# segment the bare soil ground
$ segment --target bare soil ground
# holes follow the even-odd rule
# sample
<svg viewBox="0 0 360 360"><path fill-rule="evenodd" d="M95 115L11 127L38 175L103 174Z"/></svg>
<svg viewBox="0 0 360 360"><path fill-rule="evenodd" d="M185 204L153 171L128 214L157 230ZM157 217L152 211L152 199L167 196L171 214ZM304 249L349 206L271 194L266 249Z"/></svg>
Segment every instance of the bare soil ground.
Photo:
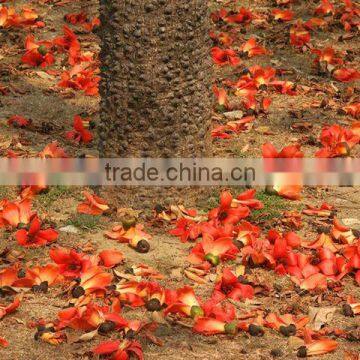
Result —
<svg viewBox="0 0 360 360"><path fill-rule="evenodd" d="M337 123L344 125L350 124L348 117L337 113L337 109L345 102L346 85L334 83L332 79L317 74L307 56L296 52L288 46L288 29L287 25L274 23L264 29L250 25L245 36L256 35L263 44L273 52L272 56L256 57L252 60L245 60L248 67L253 64L268 65L287 70L286 79L309 87L310 91L301 91L297 97L272 95L273 102L267 115L258 116L251 132L240 134L229 140L214 140L215 151L218 156L254 157L261 155L261 145L270 140L277 148L300 141L307 156L312 156L319 146L310 144L309 137L317 139L323 125ZM0 97L0 146L11 139L19 139L23 150L34 153L43 149L45 145L55 140L71 155L97 155L96 140L88 146L78 147L64 139L64 133L72 127L73 115L87 113L95 121L99 118L98 106L99 98L86 96L82 92L60 89L56 86L58 77L39 69L29 69L20 62L27 30L0 30L0 83L8 87L11 93ZM47 222L56 224L56 229L69 224L81 229L78 235L61 232L57 242L59 246L81 248L91 243L94 249L118 248L126 255L126 267L134 264L145 263L155 268L166 276L163 286L176 288L188 284L195 287L197 295L208 295L214 284L198 286L181 275L190 244L182 244L177 238L167 235L167 227L154 226L149 213L142 214L147 229L154 237L152 248L148 254L139 255L127 246L104 238L103 231L111 227L118 219L112 215L93 220L86 219L76 214L76 206L82 198L80 188L55 187L35 199L34 207L39 213L46 214ZM159 347L144 340L142 342L146 359L225 359L271 359L270 350L277 348L281 350L280 359L296 359L296 348L292 347L291 340L267 329L264 337L254 338L243 332L234 338L223 336L206 337L193 334L190 329L177 325L161 327L157 334L164 342L164 347ZM41 319L55 319L58 311L67 305L66 299L54 296L56 289L51 289L46 295L28 294L17 312L0 321L0 337L5 337L10 343L9 347L0 349L0 358L5 360L36 359L92 359L90 351L101 339L96 339L90 342L53 346L34 340L34 329L29 329L25 324ZM335 206L340 219L359 219L356 227L360 228L360 188L320 188L306 189L303 200L290 202L260 191L259 195L266 208L254 215L253 221L265 229L275 226L282 228L279 219L285 210L302 209L305 204L319 205L325 201ZM351 277L344 279L344 286L336 298L330 290L322 294L298 294L292 291L288 298L273 295L256 297L256 304L244 304L249 310L253 306L281 312L294 308L300 313L307 314L310 306L338 306L338 310L328 326L359 331L359 317L348 318L341 315L339 297L348 293L360 299L360 291ZM16 0L14 5L19 9L24 5L29 5L40 14L46 23L44 29L36 29L36 39L48 39L61 34L65 14L84 11L91 17L97 16L97 0L70 1L58 7L55 2ZM341 43L338 39L345 32L340 28L333 28L316 32L313 41L318 47L330 45L339 50L353 49L353 64L355 68L360 52L358 35ZM284 288L293 289L290 283L267 270L257 268L251 275L261 283L271 285L282 280ZM353 342L339 339L340 346L336 352L321 357L325 359L343 359L345 350L359 351L359 338ZM95 34L83 32L76 28L83 49L95 52L99 49L98 40ZM7 125L6 120L15 113L34 120L31 129L15 129ZM293 7L298 17L309 19L318 1L298 1ZM25 262L49 262L48 248L26 250ZM272 0L241 1L241 6L248 6L256 12L267 13L273 8ZM317 224L310 218L305 220L300 233L305 239L315 239ZM201 199L197 205L205 211L215 206L218 200L218 191L214 190L206 199ZM0 251L9 246L20 249L6 231L0 234ZM291 129L291 124L302 121L310 122L313 126L308 132L296 132ZM323 107L311 106L315 101L334 99L334 87L338 88L340 94L333 104ZM150 318L149 313L143 310L124 309L126 316L138 318ZM18 189L0 187L0 198L15 199ZM227 70L217 70L218 81L228 76ZM214 115L214 126L224 120L220 112ZM57 70L64 69L65 64L58 61L53 67ZM212 8L220 7L221 1L213 3ZM312 90L314 85L323 90Z"/></svg>

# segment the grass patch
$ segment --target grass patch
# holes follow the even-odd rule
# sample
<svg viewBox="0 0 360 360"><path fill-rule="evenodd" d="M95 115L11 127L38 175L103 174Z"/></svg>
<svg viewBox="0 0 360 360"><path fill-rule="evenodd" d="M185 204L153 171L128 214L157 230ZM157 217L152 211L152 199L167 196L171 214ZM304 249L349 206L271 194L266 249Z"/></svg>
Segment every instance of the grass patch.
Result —
<svg viewBox="0 0 360 360"><path fill-rule="evenodd" d="M291 210L295 208L290 201L283 198L277 195L273 195L269 194L264 191L260 191L256 193L256 198L260 200L264 204L264 208L259 210L253 210L250 219L251 221L262 220L267 221L265 220L270 220L275 218L280 217L285 210Z"/></svg>
<svg viewBox="0 0 360 360"><path fill-rule="evenodd" d="M39 206L44 207L48 207L66 196L67 197L72 196L73 198L73 188L68 186L49 186L48 189L43 192L42 192L35 197L35 202L37 202Z"/></svg>
<svg viewBox="0 0 360 360"><path fill-rule="evenodd" d="M68 219L65 225L71 225L79 229L84 230L95 230L101 228L102 228L101 216L96 216L84 214L74 214L73 216Z"/></svg>
<svg viewBox="0 0 360 360"><path fill-rule="evenodd" d="M6 186L0 186L0 200L2 199L9 198L10 192L10 188Z"/></svg>

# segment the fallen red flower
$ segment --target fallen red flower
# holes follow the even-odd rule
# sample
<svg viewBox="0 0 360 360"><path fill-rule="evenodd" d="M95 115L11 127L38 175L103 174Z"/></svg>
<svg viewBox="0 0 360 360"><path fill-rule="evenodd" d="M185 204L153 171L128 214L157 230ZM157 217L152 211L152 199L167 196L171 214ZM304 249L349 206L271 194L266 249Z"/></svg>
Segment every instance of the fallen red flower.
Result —
<svg viewBox="0 0 360 360"><path fill-rule="evenodd" d="M0 320L4 318L7 315L11 313L16 311L16 310L20 305L20 300L19 298L15 298L13 302L7 305L4 305L0 304Z"/></svg>
<svg viewBox="0 0 360 360"><path fill-rule="evenodd" d="M82 119L79 115L75 115L77 116L74 116L74 122L73 124L74 130L68 131L65 135L67 139L72 140L79 143L83 143L85 144L89 143L93 140L93 136L91 132L84 127L84 122L89 120L85 119Z"/></svg>
<svg viewBox="0 0 360 360"><path fill-rule="evenodd" d="M94 349L91 351L95 354L100 355L106 355L109 359L116 360L128 360L132 354L134 356L139 360L144 360L141 344L136 341L124 340L121 341L117 340L110 341L106 341L100 344Z"/></svg>
<svg viewBox="0 0 360 360"><path fill-rule="evenodd" d="M321 355L334 351L338 347L338 343L334 340L328 339L322 339L320 340L316 340L305 346L300 348L298 351L298 355L302 355L302 357L318 356Z"/></svg>
<svg viewBox="0 0 360 360"><path fill-rule="evenodd" d="M305 45L310 42L311 38L309 31L306 30L303 25L299 22L294 26L290 28L290 44L296 47L301 47Z"/></svg>
<svg viewBox="0 0 360 360"><path fill-rule="evenodd" d="M201 231L201 226L194 221L189 219L184 218L180 218L176 223L176 228L169 230L169 234L176 236L180 238L181 242L193 241L197 239L200 235L202 230Z"/></svg>
<svg viewBox="0 0 360 360"><path fill-rule="evenodd" d="M2 205L0 201L0 228L8 226L16 228L21 224L29 224L30 220L34 214L31 211L31 202L29 199L25 199L19 202L11 202L5 201Z"/></svg>
<svg viewBox="0 0 360 360"><path fill-rule="evenodd" d="M193 289L188 286L182 288L175 291L167 292L166 297L167 295L166 302L168 306L165 310L165 315L170 313L174 313L179 314L183 316L193 317L193 318L204 315L204 311L201 306L200 300L196 296Z"/></svg>
<svg viewBox="0 0 360 360"><path fill-rule="evenodd" d="M98 95L99 91L98 89L98 85L100 81L100 77L96 75L98 73L98 69L93 70L87 69L74 68L70 71L66 71L61 74L61 80L58 84L59 87L70 88L76 90L83 90L87 96L94 96Z"/></svg>
<svg viewBox="0 0 360 360"><path fill-rule="evenodd" d="M14 266L10 267L8 267L0 270L0 287L12 286L17 279L18 281L18 268Z"/></svg>
<svg viewBox="0 0 360 360"><path fill-rule="evenodd" d="M7 347L9 346L9 342L4 338L0 337L0 346L3 347Z"/></svg>
<svg viewBox="0 0 360 360"><path fill-rule="evenodd" d="M269 54L268 53L268 51L263 47L257 44L257 42L255 38L250 38L247 42L240 46L240 50L248 55L249 58L256 56Z"/></svg>
<svg viewBox="0 0 360 360"><path fill-rule="evenodd" d="M334 14L335 12L335 8L333 4L328 0L321 0L321 4L315 9L315 14L318 15L325 15Z"/></svg>
<svg viewBox="0 0 360 360"><path fill-rule="evenodd" d="M253 17L252 11L243 7L241 8L240 8L238 12L230 15L229 14L225 17L225 21L229 23L244 24L248 24L252 21Z"/></svg>
<svg viewBox="0 0 360 360"><path fill-rule="evenodd" d="M262 146L262 154L263 158L303 158L304 154L301 150L301 146L299 144L295 145L290 145L283 148L280 152L276 149L274 145L270 143L267 143Z"/></svg>
<svg viewBox="0 0 360 360"><path fill-rule="evenodd" d="M323 204L319 207L321 208L317 208L308 204L306 206L306 210L305 208L302 212L307 215L311 216L328 217L330 216L334 208L333 206L328 204L329 203L321 203Z"/></svg>
<svg viewBox="0 0 360 360"><path fill-rule="evenodd" d="M25 42L26 53L22 57L22 62L31 66L35 67L39 66L42 67L46 67L52 65L55 61L54 55L51 53L52 43L48 41L44 41L36 42L33 35L28 35Z"/></svg>
<svg viewBox="0 0 360 360"><path fill-rule="evenodd" d="M53 40L53 44L61 51L67 51L69 54L69 63L70 65L74 65L79 61L77 61L80 55L80 51L81 47L80 43L77 38L77 37L74 33L68 26L64 26L63 30L64 34L64 36L58 37Z"/></svg>
<svg viewBox="0 0 360 360"><path fill-rule="evenodd" d="M334 49L332 47L328 47L322 50L320 49L313 49L311 50L316 56L315 62L318 63L322 62L326 62L327 64L336 65L342 65L344 60L340 59L342 58L336 57L336 53Z"/></svg>
<svg viewBox="0 0 360 360"><path fill-rule="evenodd" d="M15 8L2 6L0 9L0 27L8 28L11 27L21 27L30 26L34 25L40 28L45 25L42 21L38 21L38 14L33 10L24 6L20 14L16 13Z"/></svg>
<svg viewBox="0 0 360 360"><path fill-rule="evenodd" d="M45 146L45 148L37 155L41 158L67 158L68 156L65 151L64 149L59 146L57 141L55 141L51 143Z"/></svg>
<svg viewBox="0 0 360 360"><path fill-rule="evenodd" d="M110 306L100 306L94 303L90 303L85 306L77 307L73 307L60 311L58 315L59 322L56 329L63 329L66 327L77 330L90 331L99 328L100 333L102 329L101 325L111 321L114 325L112 330L117 330L122 329L128 326L128 321L121 317L119 313L120 309L120 304L115 298L113 304Z"/></svg>
<svg viewBox="0 0 360 360"><path fill-rule="evenodd" d="M272 15L273 15L275 20L280 21L278 20L285 21L290 21L292 20L294 16L294 12L290 10L287 10L276 9L272 10Z"/></svg>
<svg viewBox="0 0 360 360"><path fill-rule="evenodd" d="M360 72L355 69L351 68L340 68L342 69L338 69L333 72L333 77L337 80L343 82L348 82L355 81L360 79Z"/></svg>
<svg viewBox="0 0 360 360"><path fill-rule="evenodd" d="M83 203L79 204L77 208L77 212L79 213L91 215L99 215L103 214L103 212L108 210L109 208L106 201L96 195L92 194L87 191L83 191L82 193L86 199L87 200Z"/></svg>
<svg viewBox="0 0 360 360"><path fill-rule="evenodd" d="M9 118L7 122L8 124L8 125L16 127L24 128L28 126L33 122L21 116L17 115L13 115L13 116Z"/></svg>
<svg viewBox="0 0 360 360"><path fill-rule="evenodd" d="M197 244L191 251L188 257L188 261L193 264L199 264L205 261L209 262L214 266L219 265L220 261L233 260L239 252L239 250L233 242L231 238L227 237L221 238L214 240L211 235L205 234L204 233L202 241Z"/></svg>
<svg viewBox="0 0 360 360"><path fill-rule="evenodd" d="M360 118L360 102L358 102L356 103L348 104L342 108L345 112L345 113L354 117L355 118ZM357 125L357 132L356 132L353 130L356 134L360 136L360 127L359 123L354 123L359 125Z"/></svg>
<svg viewBox="0 0 360 360"><path fill-rule="evenodd" d="M115 249L111 249L113 250L104 250L99 253L99 257L102 265L108 268L111 268L116 266L124 262L125 258L122 252L119 251Z"/></svg>
<svg viewBox="0 0 360 360"><path fill-rule="evenodd" d="M281 326L288 326L292 324L296 326L296 329L300 329L304 327L310 322L310 318L307 316L303 316L297 319L293 314L286 314L280 315L273 313L271 313L266 316L265 321L265 326L274 329L279 330Z"/></svg>
<svg viewBox="0 0 360 360"><path fill-rule="evenodd" d="M73 278L77 278L81 273L85 271L97 263L93 262L88 255L78 252L72 249L61 248L57 247L50 250L49 254L51 259L58 265L60 274L66 277Z"/></svg>
<svg viewBox="0 0 360 360"><path fill-rule="evenodd" d="M113 278L113 276L109 273L105 272L102 268L97 266L94 266L87 269L81 273L80 277L80 281L78 285L73 289L72 293L74 297L80 297L76 295L81 296L85 294L96 293L103 293L108 285L109 286Z"/></svg>
<svg viewBox="0 0 360 360"><path fill-rule="evenodd" d="M209 220L214 220L220 223L225 224L231 224L235 225L237 223L242 219L246 218L250 213L248 206L239 206L233 199L232 195L229 192L225 191L220 194L220 206L211 210L208 214Z"/></svg>
<svg viewBox="0 0 360 360"><path fill-rule="evenodd" d="M227 297L235 301L238 301L246 299L252 299L254 296L254 289L251 285L247 284L243 284L239 281L237 276L232 272L230 268L224 268L222 273L217 280L214 290L223 294Z"/></svg>
<svg viewBox="0 0 360 360"><path fill-rule="evenodd" d="M225 65L236 66L240 64L240 60L237 55L235 51L231 49L227 49L223 50L217 47L213 47L215 48L212 48L211 53L213 60L217 65L223 66Z"/></svg>
<svg viewBox="0 0 360 360"><path fill-rule="evenodd" d="M43 230L41 228L41 223L38 217L34 217L31 222L28 230L24 229L18 230L15 234L16 239L19 245L26 247L38 247L47 245L57 240L58 236L58 232L51 228Z"/></svg>
<svg viewBox="0 0 360 360"><path fill-rule="evenodd" d="M320 158L329 157L349 156L351 150L354 146L360 142L360 137L354 134L351 130L343 128L339 125L335 124L335 125L324 127L321 133L320 138L323 148L316 152L315 156Z"/></svg>
<svg viewBox="0 0 360 360"><path fill-rule="evenodd" d="M48 264L44 266L35 266L31 268L26 268L26 274L24 278L20 278L14 282L13 286L18 287L25 287L40 286L44 284L47 286L45 287L56 284L64 280L60 274L58 266L54 264Z"/></svg>
<svg viewBox="0 0 360 360"><path fill-rule="evenodd" d="M218 101L218 104L221 106L227 106L228 103L227 94L226 90L223 88L219 88L215 85L213 85L213 91Z"/></svg>

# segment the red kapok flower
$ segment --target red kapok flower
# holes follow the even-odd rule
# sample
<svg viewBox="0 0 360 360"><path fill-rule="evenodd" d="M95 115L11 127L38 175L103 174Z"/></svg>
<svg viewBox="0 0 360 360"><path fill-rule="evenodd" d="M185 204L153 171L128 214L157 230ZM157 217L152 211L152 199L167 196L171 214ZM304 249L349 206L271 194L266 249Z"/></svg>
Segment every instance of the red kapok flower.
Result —
<svg viewBox="0 0 360 360"><path fill-rule="evenodd" d="M99 355L106 355L109 359L116 360L125 360L129 359L131 355L135 356L139 360L144 360L141 344L136 341L125 340L121 341L117 340L106 341L99 344L96 348L92 350L93 353Z"/></svg>
<svg viewBox="0 0 360 360"><path fill-rule="evenodd" d="M35 67L39 66L44 67L51 65L56 61L51 51L52 43L47 41L36 42L33 35L28 35L25 42L26 53L22 57L22 62L31 66Z"/></svg>
<svg viewBox="0 0 360 360"><path fill-rule="evenodd" d="M1 202L0 205L0 227L9 226L15 228L19 226L19 224L28 224L33 214L31 211L31 202L29 199L25 199L19 202L11 202L5 201L1 208Z"/></svg>
<svg viewBox="0 0 360 360"><path fill-rule="evenodd" d="M4 305L0 304L0 320L6 316L6 315L16 311L16 310L20 305L20 300L19 298L15 298L13 302L7 305Z"/></svg>
<svg viewBox="0 0 360 360"><path fill-rule="evenodd" d="M280 21L278 20L285 21L290 21L292 20L294 16L294 12L290 10L275 9L272 11L272 15L273 15L275 20Z"/></svg>
<svg viewBox="0 0 360 360"><path fill-rule="evenodd" d="M225 191L220 194L220 206L211 210L208 215L209 219L218 221L223 224L234 224L238 223L241 219L246 218L250 213L248 206L243 206L236 204L236 202L233 203L233 197L229 192Z"/></svg>
<svg viewBox="0 0 360 360"><path fill-rule="evenodd" d="M82 119L79 115L74 116L74 121L73 126L74 130L68 131L65 135L67 139L72 140L79 143L81 142L85 144L89 143L93 140L93 136L91 132L84 127L84 122L82 121L86 121L86 119Z"/></svg>
<svg viewBox="0 0 360 360"><path fill-rule="evenodd" d="M192 250L187 260L193 264L198 264L206 261L210 262L214 266L219 265L220 261L224 261L228 260L235 259L237 254L238 254L239 250L233 242L232 238L228 237L220 238L214 240L212 236L207 234L203 234L203 240L196 245Z"/></svg>
<svg viewBox="0 0 360 360"><path fill-rule="evenodd" d="M124 262L125 258L122 252L119 251L115 249L109 250L111 249L107 250L103 250L103 251L99 253L99 257L103 266L110 268L118 265Z"/></svg>
<svg viewBox="0 0 360 360"><path fill-rule="evenodd" d="M83 203L79 204L77 208L77 212L79 213L91 215L100 215L105 211L109 209L109 207L104 199L101 198L96 195L91 194L86 191L82 192L86 199L87 200Z"/></svg>
<svg viewBox="0 0 360 360"><path fill-rule="evenodd" d="M10 125L16 127L24 128L31 124L31 120L29 120L23 117L18 115L14 115L8 119L8 125Z"/></svg>
<svg viewBox="0 0 360 360"><path fill-rule="evenodd" d="M223 50L217 47L213 47L215 48L212 48L211 53L213 60L216 64L222 66L227 65L236 66L240 64L240 60L237 55L235 51L231 49L227 49Z"/></svg>
<svg viewBox="0 0 360 360"><path fill-rule="evenodd" d="M51 228L43 230L41 228L41 223L38 217L34 217L29 226L29 230L23 229L18 230L15 234L15 236L19 244L25 247L37 247L47 245L57 240L58 236L58 232Z"/></svg>
<svg viewBox="0 0 360 360"><path fill-rule="evenodd" d="M240 46L240 50L248 55L249 58L256 56L262 55L266 55L268 52L265 48L257 44L257 42L255 38L252 38L250 39L242 45Z"/></svg>
<svg viewBox="0 0 360 360"><path fill-rule="evenodd" d="M83 272L87 269L96 264L92 261L88 255L78 252L72 249L60 248L51 248L49 253L50 257L59 267L59 271L62 275L66 277L75 278L79 276Z"/></svg>
<svg viewBox="0 0 360 360"><path fill-rule="evenodd" d="M337 80L341 82L348 82L355 81L359 79L360 79L360 72L355 69L351 68L340 68L342 69L338 69L333 72L333 77Z"/></svg>
<svg viewBox="0 0 360 360"><path fill-rule="evenodd" d="M165 311L165 314L176 313L185 316L191 317L195 317L204 315L204 311L201 306L200 301L196 296L194 292L193 288L189 287L190 286L186 286L177 290L171 294L171 301L167 300L168 306Z"/></svg>

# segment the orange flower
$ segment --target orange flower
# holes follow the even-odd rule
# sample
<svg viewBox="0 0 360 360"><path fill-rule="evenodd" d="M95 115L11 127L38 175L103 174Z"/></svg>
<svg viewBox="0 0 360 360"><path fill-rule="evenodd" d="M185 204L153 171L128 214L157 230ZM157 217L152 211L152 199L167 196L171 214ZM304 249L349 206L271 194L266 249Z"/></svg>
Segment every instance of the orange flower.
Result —
<svg viewBox="0 0 360 360"><path fill-rule="evenodd" d="M99 257L103 266L107 267L108 268L114 267L124 262L125 259L123 253L117 250L113 249L111 250L103 250L103 251L99 253Z"/></svg>
<svg viewBox="0 0 360 360"><path fill-rule="evenodd" d="M47 287L58 283L64 280L60 274L58 266L54 264L48 264L44 266L35 266L31 268L26 269L26 274L24 278L21 278L14 282L14 286L19 287L30 287L35 286L35 289L39 289L39 286L45 292L47 291Z"/></svg>
<svg viewBox="0 0 360 360"><path fill-rule="evenodd" d="M299 22L296 26L291 27L290 32L290 44L296 47L301 47L305 45L310 42L311 38L309 31L306 30L303 25Z"/></svg>
<svg viewBox="0 0 360 360"><path fill-rule="evenodd" d="M227 94L226 90L223 88L219 88L215 85L213 85L213 91L218 101L218 104L221 106L227 106L228 103Z"/></svg>
<svg viewBox="0 0 360 360"><path fill-rule="evenodd" d="M172 301L166 309L164 314L174 313L181 314L179 315L190 317L195 317L199 316L204 315L204 310L201 308L200 301L195 294L193 288L189 287L190 286L186 286L177 290L172 295ZM169 301L166 302L169 303Z"/></svg>
<svg viewBox="0 0 360 360"><path fill-rule="evenodd" d="M141 344L136 341L131 341L126 339L121 341L117 340L112 340L103 342L99 344L96 348L91 351L97 355L106 355L108 359L117 360L123 359L125 360L130 358L128 357L132 355L139 360L144 360Z"/></svg>
<svg viewBox="0 0 360 360"><path fill-rule="evenodd" d="M22 62L31 66L35 67L39 66L44 67L51 65L56 61L51 51L52 46L52 42L45 41L35 42L35 39L33 35L28 35L25 42L26 53L22 57Z"/></svg>
<svg viewBox="0 0 360 360"><path fill-rule="evenodd" d="M91 215L99 215L103 214L103 212L109 209L109 207L104 199L101 198L86 191L84 191L82 192L86 199L87 200L83 203L79 204L77 208L77 212L79 213Z"/></svg>
<svg viewBox="0 0 360 360"><path fill-rule="evenodd" d="M58 314L59 323L57 327L59 330L67 327L77 330L91 331L99 327L99 331L106 330L106 322L110 322L114 324L112 328L114 330L118 330L128 326L128 321L121 317L119 313L120 309L119 301L115 299L111 307L109 306L100 306L94 303L90 303L85 306L77 307L73 307L60 311Z"/></svg>
<svg viewBox="0 0 360 360"><path fill-rule="evenodd" d="M337 80L343 82L348 82L355 81L359 79L360 79L360 72L355 69L351 68L340 68L342 69L338 69L333 72L333 77Z"/></svg>
<svg viewBox="0 0 360 360"><path fill-rule="evenodd" d="M5 201L2 205L2 210L0 202L0 227L9 226L15 228L22 224L28 224L33 214L31 211L31 202L29 199L25 199L19 202L11 202Z"/></svg>
<svg viewBox="0 0 360 360"><path fill-rule="evenodd" d="M236 66L240 64L240 60L237 55L235 51L231 49L227 49L223 50L217 47L213 47L215 48L212 48L211 53L213 60L217 65L223 66L225 65Z"/></svg>
<svg viewBox="0 0 360 360"><path fill-rule="evenodd" d="M360 118L360 102L355 103L349 104L342 108L346 113L354 117L355 118ZM358 123L355 123L353 127L354 127L353 132L360 136L360 122L356 122Z"/></svg>
<svg viewBox="0 0 360 360"><path fill-rule="evenodd" d="M335 13L335 9L333 4L328 0L321 0L321 4L315 9L315 14L318 15L326 15L333 14Z"/></svg>
<svg viewBox="0 0 360 360"><path fill-rule="evenodd" d="M87 269L98 264L94 261L87 255L76 251L77 250L56 247L58 248L52 248L49 253L50 257L59 267L59 271L63 276L71 278L77 278L83 272Z"/></svg>
<svg viewBox="0 0 360 360"><path fill-rule="evenodd" d="M68 156L65 151L64 149L59 146L57 141L55 141L45 146L45 148L38 154L40 158L67 158Z"/></svg>
<svg viewBox="0 0 360 360"><path fill-rule="evenodd" d="M23 117L18 115L13 115L15 116L10 117L7 122L8 122L8 125L10 125L14 127L24 128L28 126L32 123L31 119L29 120Z"/></svg>
<svg viewBox="0 0 360 360"><path fill-rule="evenodd" d="M45 230L41 230L41 223L38 217L34 217L31 222L28 230L24 229L18 230L15 234L16 239L19 244L25 247L37 247L47 245L57 240L58 236L58 232L55 230L50 228Z"/></svg>
<svg viewBox="0 0 360 360"><path fill-rule="evenodd" d="M151 238L151 235L147 234L143 229L143 225L139 224L135 226L130 227L126 232L123 227L120 225L115 226L111 231L106 231L105 236L111 239L117 240L121 243L127 243L133 248L140 252L146 253L150 250L150 246L148 242Z"/></svg>
<svg viewBox="0 0 360 360"><path fill-rule="evenodd" d="M247 42L240 46L240 50L248 55L249 58L260 55L266 55L268 52L265 48L257 44L257 42L255 38L250 38Z"/></svg>
<svg viewBox="0 0 360 360"><path fill-rule="evenodd" d="M301 357L319 356L330 352L335 351L339 344L335 341L330 339L320 339L322 340L317 340L310 343L298 349L298 356Z"/></svg>
<svg viewBox="0 0 360 360"><path fill-rule="evenodd" d="M20 305L20 299L16 297L12 303L8 305L4 305L0 304L0 320L6 316L6 315L16 311L16 310Z"/></svg>
<svg viewBox="0 0 360 360"><path fill-rule="evenodd" d="M295 325L296 329L300 329L304 327L310 322L310 318L307 316L303 316L297 319L296 318L293 314L290 314L278 315L274 313L271 313L266 316L265 321L265 326L266 326L273 329L279 330L281 326L288 326L292 324Z"/></svg>
<svg viewBox="0 0 360 360"><path fill-rule="evenodd" d="M315 62L317 63L321 62L325 62L328 64L335 65L339 65L343 64L343 60L341 58L337 58L336 55L334 48L329 47L322 50L318 49L312 49L312 54L313 52L316 56Z"/></svg>
<svg viewBox="0 0 360 360"><path fill-rule="evenodd" d="M243 7L235 14L228 15L225 17L225 21L229 23L244 24L248 24L252 21L253 17L252 11Z"/></svg>
<svg viewBox="0 0 360 360"><path fill-rule="evenodd" d="M193 264L199 264L206 261L210 262L213 266L219 265L220 261L233 260L239 252L239 250L233 242L232 238L228 237L220 238L214 240L212 236L204 233L202 241L195 246L188 257L188 261Z"/></svg>
<svg viewBox="0 0 360 360"><path fill-rule="evenodd" d="M294 16L294 12L290 10L273 9L272 14L273 15L275 20L280 21L278 20L285 21L290 21L292 20Z"/></svg>
<svg viewBox="0 0 360 360"><path fill-rule="evenodd" d="M58 87L69 88L76 90L83 90L87 96L94 96L98 95L99 91L98 89L98 85L100 81L100 77L96 75L98 73L98 69L84 69L75 66L71 71L64 71L61 75L61 80L58 84Z"/></svg>
<svg viewBox="0 0 360 360"><path fill-rule="evenodd" d="M18 268L14 267L6 267L8 268L1 269L0 272L0 288L3 287L8 286L12 286L14 283L18 278Z"/></svg>
<svg viewBox="0 0 360 360"><path fill-rule="evenodd" d="M77 298L83 295L92 293L97 292L104 292L107 286L109 286L112 280L113 276L109 273L105 272L102 268L97 266L94 266L87 269L81 273L80 277L80 281L78 285L74 287L72 291L72 295Z"/></svg>
<svg viewBox="0 0 360 360"><path fill-rule="evenodd" d="M329 158L334 157L349 156L351 150L354 146L360 142L360 137L354 134L351 130L344 128L339 125L335 124L336 125L328 126L323 128L320 136L320 140L323 146L323 148L316 152L315 156L322 158Z"/></svg>
<svg viewBox="0 0 360 360"><path fill-rule="evenodd" d="M93 140L93 136L91 132L84 127L84 123L90 121L87 119L82 119L79 115L75 115L74 118L73 126L74 130L68 131L65 135L67 139L72 140L79 143L83 143L85 144L89 143Z"/></svg>

